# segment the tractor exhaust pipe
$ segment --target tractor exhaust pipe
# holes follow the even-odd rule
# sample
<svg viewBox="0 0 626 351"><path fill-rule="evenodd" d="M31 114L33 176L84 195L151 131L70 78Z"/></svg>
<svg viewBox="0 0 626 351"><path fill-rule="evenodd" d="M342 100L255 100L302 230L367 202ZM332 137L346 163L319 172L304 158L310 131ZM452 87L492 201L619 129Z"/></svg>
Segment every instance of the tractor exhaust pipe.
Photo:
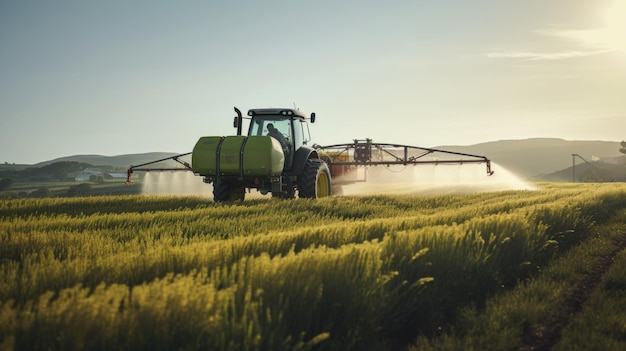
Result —
<svg viewBox="0 0 626 351"><path fill-rule="evenodd" d="M242 135L242 129L243 119L241 111L236 107L234 107L234 110L237 114L237 118L236 116L234 122L236 129L237 127L237 134L238 136Z"/></svg>

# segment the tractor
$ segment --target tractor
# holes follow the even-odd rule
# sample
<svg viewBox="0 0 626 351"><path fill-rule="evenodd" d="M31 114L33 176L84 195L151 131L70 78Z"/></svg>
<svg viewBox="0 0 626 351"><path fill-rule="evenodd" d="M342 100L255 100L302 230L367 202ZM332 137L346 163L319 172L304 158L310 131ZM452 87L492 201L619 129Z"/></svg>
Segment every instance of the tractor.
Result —
<svg viewBox="0 0 626 351"><path fill-rule="evenodd" d="M440 164L486 163L488 176L492 174L490 160L483 156L406 145L375 143L370 139L361 140L355 139L351 143L323 146L312 144L308 122L315 123L316 117L314 112L308 116L297 109L287 108L270 108L250 109L245 118L236 106L233 127L238 131L234 136L211 136L201 137L190 152L130 167L128 171L127 184L131 182L133 171L190 171L203 178L204 183L213 183L213 194L215 202L243 201L247 190L255 189L264 195L270 193L272 197L284 199L301 198L321 198L339 192L342 185L366 180L367 168L374 166ZM146 167L167 160L176 161L184 167L151 168ZM247 135L242 134L244 118L249 120ZM181 159L191 154L191 164ZM356 176L358 169L364 169L362 178Z"/></svg>
<svg viewBox="0 0 626 351"><path fill-rule="evenodd" d="M250 121L247 136L242 135L243 118L240 111L236 108L237 116L234 120L234 125L237 129L237 135L224 137L203 137L198 140L192 152L192 172L204 177L205 183L213 183L214 188L213 193L215 201L243 200L246 188L253 188L264 194L271 193L273 197L286 198L294 198L296 191L301 198L317 198L331 195L331 176L327 165L320 159L316 150L308 145L311 141L307 120L315 122L314 112L308 117L296 109L250 109L247 114Z"/></svg>
<svg viewBox="0 0 626 351"><path fill-rule="evenodd" d="M299 198L318 198L328 196L332 193L331 175L327 164L321 160L316 149L309 145L311 141L308 122L315 123L315 112L308 116L296 109L279 108L250 109L244 118L241 111L235 108L237 115L234 119L234 126L237 130L237 136L213 136L201 137L195 145L192 152L175 156L170 158L186 166L182 168L163 168L159 169L141 168L150 164L168 160L164 159L133 167L128 170L128 182L133 171L155 171L189 170L203 178L204 183L213 183L213 195L216 202L244 200L246 189L256 189L263 194L271 193L273 197L288 199L294 198L297 191ZM250 120L247 136L242 135L243 118ZM179 158L191 154L191 165Z"/></svg>

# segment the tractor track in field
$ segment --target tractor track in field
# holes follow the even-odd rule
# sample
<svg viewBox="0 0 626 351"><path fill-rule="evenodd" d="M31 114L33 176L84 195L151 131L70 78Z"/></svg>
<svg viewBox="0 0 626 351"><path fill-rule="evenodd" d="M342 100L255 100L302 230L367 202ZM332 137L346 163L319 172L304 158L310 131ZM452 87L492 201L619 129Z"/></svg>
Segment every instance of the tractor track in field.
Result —
<svg viewBox="0 0 626 351"><path fill-rule="evenodd" d="M553 315L549 317L544 325L535 329L524 338L524 343L520 350L523 351L548 351L560 341L562 331L582 308L583 304L587 301L613 263L617 254L626 248L626 235L622 235L619 239L615 240L615 247L609 254L595 262L591 269L580 278L573 291L561 303L557 305L556 311Z"/></svg>

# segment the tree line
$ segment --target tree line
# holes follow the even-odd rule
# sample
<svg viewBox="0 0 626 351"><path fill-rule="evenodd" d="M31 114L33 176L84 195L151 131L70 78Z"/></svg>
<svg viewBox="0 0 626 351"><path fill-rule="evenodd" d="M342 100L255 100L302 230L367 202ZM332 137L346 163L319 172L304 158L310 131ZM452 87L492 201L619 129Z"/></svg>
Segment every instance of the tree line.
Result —
<svg viewBox="0 0 626 351"><path fill-rule="evenodd" d="M61 161L39 167L29 167L21 170L7 169L0 170L0 191L7 190L18 181L23 182L58 182L75 180L70 175L74 173L82 171L86 168L94 167L93 165L74 161ZM83 183L69 187L64 195L67 196L82 196L89 195L92 187L88 184ZM35 190L27 193L23 192L12 194L19 197L47 197L52 196L52 192L48 188L40 187Z"/></svg>
<svg viewBox="0 0 626 351"><path fill-rule="evenodd" d="M67 181L69 174L82 171L86 168L93 167L93 165L74 161L60 161L40 167L30 167L19 170L8 169L0 170L0 178L5 179L28 181Z"/></svg>

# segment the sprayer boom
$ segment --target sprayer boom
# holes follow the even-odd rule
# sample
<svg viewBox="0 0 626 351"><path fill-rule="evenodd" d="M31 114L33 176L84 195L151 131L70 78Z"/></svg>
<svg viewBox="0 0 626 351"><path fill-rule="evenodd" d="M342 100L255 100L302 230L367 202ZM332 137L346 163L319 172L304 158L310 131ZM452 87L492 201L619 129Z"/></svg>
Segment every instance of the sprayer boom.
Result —
<svg viewBox="0 0 626 351"><path fill-rule="evenodd" d="M134 171L142 171L146 172L155 171L192 171L191 165L187 162L180 159L180 157L186 156L191 154L191 152L181 154L157 160L130 167L127 171L127 180L124 182L128 185L131 184L131 176ZM172 160L177 162L183 166L183 168L179 167L156 167L152 168L147 166L162 162Z"/></svg>
<svg viewBox="0 0 626 351"><path fill-rule="evenodd" d="M353 143L323 146L313 145L323 157L326 162L339 173L343 173L342 169L348 170L351 168L362 166L379 166L433 164L433 165L481 163L486 164L486 169L487 175L491 175L495 172L491 169L491 162L487 157L483 156L451 151L413 146L383 143L374 143L371 139L359 140L355 139Z"/></svg>

